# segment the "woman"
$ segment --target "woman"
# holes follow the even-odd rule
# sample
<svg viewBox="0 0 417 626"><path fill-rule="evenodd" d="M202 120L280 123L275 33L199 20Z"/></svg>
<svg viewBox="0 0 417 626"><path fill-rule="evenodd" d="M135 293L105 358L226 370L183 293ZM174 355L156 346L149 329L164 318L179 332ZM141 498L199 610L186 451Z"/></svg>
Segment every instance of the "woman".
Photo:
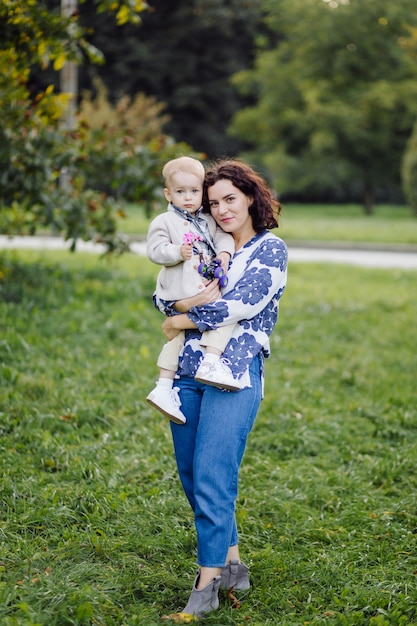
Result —
<svg viewBox="0 0 417 626"><path fill-rule="evenodd" d="M287 271L287 249L285 243L268 230L278 226L278 218L281 208L263 179L249 165L237 160L218 161L205 175L205 205L219 225L234 237L235 251L230 264L227 286L220 292L217 280L210 282L202 294L176 303L156 303L168 316L163 325L164 334L170 340L181 330L187 331L184 348L180 357L177 384L179 388L182 410L187 419L186 425L170 424L181 483L193 511L197 536L197 561L200 567L188 602L183 611L163 618L178 621L190 621L218 608L218 589L249 589L248 567L240 561L235 514L235 506L238 490L238 474L248 435L253 425L263 393L263 359L269 352L269 337L278 319L278 302L285 288ZM243 389L237 391L227 391L196 381L194 377L203 354L199 339L202 333L229 324L237 324L223 355L232 373L241 380Z"/></svg>

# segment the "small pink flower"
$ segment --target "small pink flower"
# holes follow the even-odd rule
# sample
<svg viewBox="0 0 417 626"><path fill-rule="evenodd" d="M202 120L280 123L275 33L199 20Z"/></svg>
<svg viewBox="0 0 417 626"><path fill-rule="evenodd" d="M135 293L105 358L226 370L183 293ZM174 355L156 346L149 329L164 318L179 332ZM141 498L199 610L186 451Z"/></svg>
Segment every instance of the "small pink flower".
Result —
<svg viewBox="0 0 417 626"><path fill-rule="evenodd" d="M183 242L186 244L192 244L196 241L202 241L202 236L194 232L190 231L186 233L185 233L183 237Z"/></svg>

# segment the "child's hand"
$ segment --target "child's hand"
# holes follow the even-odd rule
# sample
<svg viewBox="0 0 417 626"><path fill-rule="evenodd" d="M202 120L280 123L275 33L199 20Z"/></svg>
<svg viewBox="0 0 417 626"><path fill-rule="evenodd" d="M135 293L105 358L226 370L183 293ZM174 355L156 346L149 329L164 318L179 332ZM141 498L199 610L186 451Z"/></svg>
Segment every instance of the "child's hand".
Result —
<svg viewBox="0 0 417 626"><path fill-rule="evenodd" d="M191 259L193 255L193 245L191 244L182 244L180 248L180 250L181 256L184 261L187 260Z"/></svg>
<svg viewBox="0 0 417 626"><path fill-rule="evenodd" d="M229 267L230 255L228 252L221 252L217 255L217 259L220 261L222 269L223 269L226 275Z"/></svg>
<svg viewBox="0 0 417 626"><path fill-rule="evenodd" d="M173 325L173 321L174 321L173 317L170 317L166 318L162 325L162 329L164 334L168 341L172 340L174 338L179 334L180 330L181 329L176 329Z"/></svg>

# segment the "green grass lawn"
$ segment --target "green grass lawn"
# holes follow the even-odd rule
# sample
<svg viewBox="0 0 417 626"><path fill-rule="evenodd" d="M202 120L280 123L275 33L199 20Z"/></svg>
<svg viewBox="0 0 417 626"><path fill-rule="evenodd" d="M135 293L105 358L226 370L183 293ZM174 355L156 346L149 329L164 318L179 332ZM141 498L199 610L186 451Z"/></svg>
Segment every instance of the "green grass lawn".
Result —
<svg viewBox="0 0 417 626"><path fill-rule="evenodd" d="M304 205L290 204L284 205L279 233L285 241L298 240L328 241L408 244L417 245L417 218L412 216L409 207L403 206L377 205L373 216L365 216L361 205ZM150 221L140 206L131 204L125 207L126 218L118 220L118 228L127 235L136 235L145 236Z"/></svg>
<svg viewBox="0 0 417 626"><path fill-rule="evenodd" d="M0 257L0 502L0 622L1 626L158 625L162 614L184 608L195 573L195 538L192 519L177 479L168 423L144 401L158 374L155 360L163 340L160 326L164 318L152 308L151 297L158 269L145 259L129 255L108 261L82 253L1 252ZM271 339L273 353L266 365L266 394L242 466L237 514L243 559L250 565L253 588L240 596L242 607L236 611L222 595L220 609L199 622L208 625L296 626L313 625L408 626L417 624L417 448L416 374L417 370L416 272L378 270L330 264L291 264L288 287L282 301L279 324Z"/></svg>

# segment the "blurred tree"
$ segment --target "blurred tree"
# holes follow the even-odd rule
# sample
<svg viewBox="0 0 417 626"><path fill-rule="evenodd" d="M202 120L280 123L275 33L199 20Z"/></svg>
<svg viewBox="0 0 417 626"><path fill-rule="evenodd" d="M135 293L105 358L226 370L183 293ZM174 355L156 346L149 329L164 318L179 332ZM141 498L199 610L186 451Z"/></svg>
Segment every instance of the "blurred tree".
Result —
<svg viewBox="0 0 417 626"><path fill-rule="evenodd" d="M113 105L108 98L108 90L96 79L96 97L89 92L85 94L80 104L76 118L78 131L74 137L73 151L76 155L76 161L73 168L83 180L85 185L115 199L140 203L149 217L166 204L163 194L162 167L167 160L186 154L203 159L203 154L194 153L188 144L176 142L161 131L165 120L164 106L152 97L148 97L143 94L137 94L135 98L124 96ZM74 147L79 144L78 152Z"/></svg>
<svg viewBox="0 0 417 626"><path fill-rule="evenodd" d="M92 144L89 133L68 133L60 125L69 99L65 94L56 95L52 85L32 91L31 72L34 67L44 69L51 65L57 72L69 61L79 62L86 57L96 60L100 59L100 53L84 38L84 29L78 24L78 13L62 16L59 3L53 8L44 2L32 0L4 0L0 5L0 111L2 122L0 129L0 232L32 234L42 226L51 226L73 241L74 248L78 238L89 239L98 237L105 241L110 249L117 247L118 243L113 205L106 194L91 186L91 180L82 173L91 152L100 153L104 159L107 146L115 159L126 158L137 179L140 172L135 154L129 146L123 154L120 136L107 145L102 135ZM119 24L139 21L139 14L146 6L141 0L121 0L117 3L107 0L95 0L95 11L113 11ZM147 175L154 160L154 149L144 145L145 158L140 154ZM71 184L68 188L59 184L63 167L70 168Z"/></svg>
<svg viewBox="0 0 417 626"><path fill-rule="evenodd" d="M256 0L178 0L171 2L164 0L149 0L150 9L142 15L142 23L138 28L128 24L117 30L107 15L96 15L91 0L81 7L81 22L88 28L93 27L87 40L104 52L106 63L100 67L88 64L81 68L80 81L82 89L91 89L93 77L98 75L109 90L109 95L113 102L125 94L133 96L142 92L166 104L166 111L170 118L164 130L178 141L184 141L210 157L237 153L245 144L244 140L227 136L226 130L234 111L253 100L238 95L230 82L230 77L239 70L248 67L253 60L255 40L266 29L263 25L262 3Z"/></svg>
<svg viewBox="0 0 417 626"><path fill-rule="evenodd" d="M268 25L282 35L283 39L275 49L259 51L254 69L242 71L235 76L234 82L241 94L256 97L257 103L236 113L231 128L232 135L251 142L253 150L248 154L267 170L280 194L298 193L307 198L321 198L326 194L337 199L361 199L367 213L371 213L376 193L400 188L401 159L417 113L417 46L413 31L417 26L417 8L415 0L405 0L395 3L390 0L278 0L264 0L263 5L268 12Z"/></svg>

